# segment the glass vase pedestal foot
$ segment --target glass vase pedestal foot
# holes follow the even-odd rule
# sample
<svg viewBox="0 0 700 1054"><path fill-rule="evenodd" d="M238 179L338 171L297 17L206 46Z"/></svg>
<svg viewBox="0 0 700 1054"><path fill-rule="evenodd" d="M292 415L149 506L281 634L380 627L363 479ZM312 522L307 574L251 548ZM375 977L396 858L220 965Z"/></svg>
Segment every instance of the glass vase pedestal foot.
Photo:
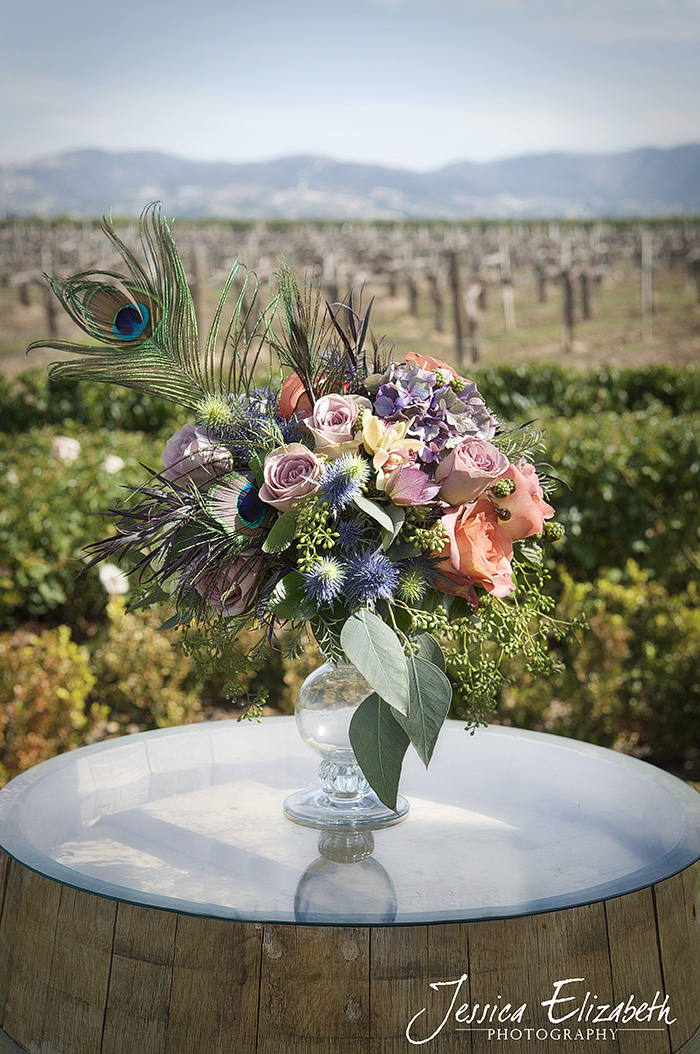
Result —
<svg viewBox="0 0 700 1054"><path fill-rule="evenodd" d="M398 796L395 810L390 809L380 801L365 779L352 751L337 749L325 754L318 769L321 786L298 791L288 796L283 805L284 814L291 820L304 826L322 829L331 828L363 827L368 830L379 829L393 825L404 819L409 810L409 803L404 797Z"/></svg>
<svg viewBox="0 0 700 1054"><path fill-rule="evenodd" d="M295 708L297 728L305 744L320 756L319 775L320 787L300 790L287 797L283 806L285 817L299 824L320 829L363 826L365 830L380 829L400 822L409 812L409 803L402 796L397 799L396 810L390 809L381 802L367 781L353 751L349 734L350 723L358 707L372 692L372 688L353 665L344 662L334 663L327 662L312 672L300 686Z"/></svg>

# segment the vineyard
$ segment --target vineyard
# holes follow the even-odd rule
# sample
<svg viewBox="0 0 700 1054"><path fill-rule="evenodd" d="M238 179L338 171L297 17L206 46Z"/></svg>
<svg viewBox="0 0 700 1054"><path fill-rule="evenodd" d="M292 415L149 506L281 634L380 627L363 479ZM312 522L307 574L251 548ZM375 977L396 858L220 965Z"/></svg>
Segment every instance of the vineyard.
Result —
<svg viewBox="0 0 700 1054"><path fill-rule="evenodd" d="M473 363L551 358L573 365L642 365L659 361L682 365L700 357L700 224L659 222L645 225L604 223L483 225L413 224L182 224L173 225L201 320L209 322L222 284L235 258L256 274L265 301L282 255L300 276L316 274L329 303L341 301L352 288L366 307L372 301L373 332L399 344L403 351L429 351L452 359L464 368ZM23 347L31 340L47 334L76 338L41 275L60 275L95 267L108 270L118 262L107 254L109 246L97 223L15 221L0 225L0 349L5 373L24 369ZM137 224L119 226L126 244L138 246Z"/></svg>
<svg viewBox="0 0 700 1054"><path fill-rule="evenodd" d="M356 306L371 307L371 328L402 356L409 351L430 353L453 363L476 381L492 411L504 422L537 419L545 429L549 457L564 479L553 501L567 534L554 550L564 580L557 599L563 617L586 615L590 628L562 652L566 669L549 681L538 681L514 667L495 719L570 735L635 753L700 780L700 387L700 223L454 225L446 224L179 224L174 225L200 319L207 325L226 275L236 256L256 272L263 304L274 294L274 276L282 252L299 276L317 274L326 300L336 304L353 288ZM160 613L126 612L125 596L95 570L77 577L84 560L82 546L105 532L99 514L144 477L140 465L158 466L165 441L181 424L173 406L131 391L48 381L44 367L57 353L24 355L27 343L45 336L80 340L40 276L118 266L97 223L25 221L0 225L0 472L5 500L0 511L0 776L5 778L63 749L125 732L235 713L220 684L203 676L172 643L173 631L159 632ZM303 658L250 672L252 689L267 692L269 712L289 711L297 686L317 657L311 644ZM118 230L129 246L137 246L137 226L125 223Z"/></svg>

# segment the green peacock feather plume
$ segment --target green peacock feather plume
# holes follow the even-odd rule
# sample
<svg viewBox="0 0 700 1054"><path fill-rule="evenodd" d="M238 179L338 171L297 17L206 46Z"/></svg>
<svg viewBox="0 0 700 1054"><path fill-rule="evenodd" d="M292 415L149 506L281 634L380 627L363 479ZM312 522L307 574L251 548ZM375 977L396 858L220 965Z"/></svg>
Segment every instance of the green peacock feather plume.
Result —
<svg viewBox="0 0 700 1054"><path fill-rule="evenodd" d="M127 273L89 270L63 280L46 277L66 312L90 337L101 342L96 347L65 341L36 341L27 349L44 348L83 355L79 360L52 363L50 375L114 383L157 396L196 410L213 397L222 397L233 391L249 390L253 383L253 374L276 307L276 299L254 318L258 282L247 272L221 341L219 337L224 309L241 266L236 262L228 277L201 355L194 307L181 260L158 204L148 205L140 218L140 235L146 261L145 268L117 235L110 219L103 219L103 230L125 261ZM255 286L247 308L244 301L252 280Z"/></svg>

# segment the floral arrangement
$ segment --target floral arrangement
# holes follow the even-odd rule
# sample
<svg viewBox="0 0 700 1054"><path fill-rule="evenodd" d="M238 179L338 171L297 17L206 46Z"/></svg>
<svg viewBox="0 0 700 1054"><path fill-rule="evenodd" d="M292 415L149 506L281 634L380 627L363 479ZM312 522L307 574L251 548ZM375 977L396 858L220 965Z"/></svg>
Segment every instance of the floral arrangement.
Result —
<svg viewBox="0 0 700 1054"><path fill-rule="evenodd" d="M141 219L146 268L121 242L108 221L104 229L126 261L128 274L88 272L51 283L66 310L99 344L91 348L64 342L36 345L83 353L83 359L53 364L54 374L117 382L171 399L186 408L190 418L165 445L162 468L115 510L116 534L88 547L92 562L129 557L141 587L135 607L171 600L185 647L207 664L224 664L234 675L251 664L261 665L269 647L295 654L309 631L326 659L353 662L374 690L353 716L350 733L357 760L382 802L394 807L404 753L411 742L427 766L451 701L453 682L473 701L472 725L480 722L499 691L502 659L524 651L530 670L552 670L546 638L559 630L544 585L543 540L561 535L545 495L552 482L534 465L542 440L527 428L504 430L490 413L476 385L436 358L412 353L400 358L369 333L369 318L350 296L344 304L325 306L314 284L301 289L286 265L279 270L279 292L261 312L249 307L249 274L240 286L222 342L219 337L222 314L240 268L233 267L201 356L194 313L177 250L157 207L149 207ZM240 651L241 632L252 627L260 632L252 649Z"/></svg>

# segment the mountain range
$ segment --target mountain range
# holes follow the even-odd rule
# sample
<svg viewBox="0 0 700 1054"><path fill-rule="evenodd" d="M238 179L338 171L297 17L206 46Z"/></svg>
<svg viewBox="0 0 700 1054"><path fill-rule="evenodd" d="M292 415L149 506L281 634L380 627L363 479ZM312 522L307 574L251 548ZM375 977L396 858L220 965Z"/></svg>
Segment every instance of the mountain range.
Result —
<svg viewBox="0 0 700 1054"><path fill-rule="evenodd" d="M464 161L426 172L338 161L318 156L297 156L256 163L204 162L147 151L113 153L95 149L75 151L31 162L0 165L0 216L98 216L112 210L115 215L136 216L147 202L159 199L170 216L257 219L398 219L643 217L700 214L700 144L665 149L645 148L622 153L597 155L558 153L524 156L480 164Z"/></svg>

